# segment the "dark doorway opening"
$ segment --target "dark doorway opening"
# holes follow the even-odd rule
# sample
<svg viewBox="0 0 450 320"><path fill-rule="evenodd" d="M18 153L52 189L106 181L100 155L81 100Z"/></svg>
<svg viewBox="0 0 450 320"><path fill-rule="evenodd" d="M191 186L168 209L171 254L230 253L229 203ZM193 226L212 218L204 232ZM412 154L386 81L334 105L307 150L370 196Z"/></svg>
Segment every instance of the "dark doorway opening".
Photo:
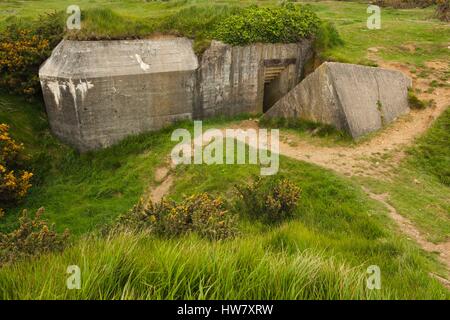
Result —
<svg viewBox="0 0 450 320"><path fill-rule="evenodd" d="M264 78L264 87L263 108L263 112L266 112L280 99L292 88L293 74L294 65L284 65L280 66L275 66L265 67Z"/></svg>
<svg viewBox="0 0 450 320"><path fill-rule="evenodd" d="M271 83L265 83L264 85L264 89L263 108L263 112L266 113L278 100L278 95L277 95L273 93L273 89L271 85Z"/></svg>

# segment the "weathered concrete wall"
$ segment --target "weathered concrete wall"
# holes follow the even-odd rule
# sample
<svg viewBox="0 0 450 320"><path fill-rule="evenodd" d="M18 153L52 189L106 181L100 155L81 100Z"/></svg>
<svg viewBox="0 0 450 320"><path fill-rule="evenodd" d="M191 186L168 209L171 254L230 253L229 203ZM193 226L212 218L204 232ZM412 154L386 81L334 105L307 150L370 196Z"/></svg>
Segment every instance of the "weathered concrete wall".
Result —
<svg viewBox="0 0 450 320"><path fill-rule="evenodd" d="M263 111L264 87L264 72L266 67L278 65L287 67L292 64L296 67L290 69L292 73L290 77L294 79L289 89L293 88L302 78L303 68L306 62L312 55L312 42L306 41L296 44L257 44L246 46L232 46L214 40L209 49L203 54L199 73L200 81L200 102L203 116L207 117L220 114L231 115L242 113L258 113Z"/></svg>
<svg viewBox="0 0 450 320"><path fill-rule="evenodd" d="M193 51L191 41L181 38L169 38L156 40L110 41L63 41L55 49L52 55L41 68L39 74L51 127L55 135L82 151L106 147L129 135L158 129L177 120L192 118L195 101L196 71L198 67L198 60Z"/></svg>
<svg viewBox="0 0 450 320"><path fill-rule="evenodd" d="M345 130L355 138L365 134L379 129L384 125L389 123L399 116L409 112L407 90L412 84L411 79L400 72L395 71L357 65L327 62L323 64L314 72L308 76L284 97L277 102L264 116L269 117L300 118L333 125L341 130Z"/></svg>

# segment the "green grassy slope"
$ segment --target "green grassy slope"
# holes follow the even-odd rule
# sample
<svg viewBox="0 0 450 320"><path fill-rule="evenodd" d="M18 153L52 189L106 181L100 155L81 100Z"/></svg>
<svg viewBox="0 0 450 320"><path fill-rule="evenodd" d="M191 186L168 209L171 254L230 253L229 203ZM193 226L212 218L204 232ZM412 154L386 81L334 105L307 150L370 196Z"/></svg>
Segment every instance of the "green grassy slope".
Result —
<svg viewBox="0 0 450 320"><path fill-rule="evenodd" d="M72 248L61 254L45 256L36 261L24 262L0 270L0 284L4 298L229 298L421 298L450 298L438 282L428 277L429 272L442 272L434 257L424 253L396 232L383 207L369 200L355 183L318 167L281 157L281 172L291 178L302 190L301 201L294 220L273 227L242 219L239 227L241 234L237 239L215 244L192 236L168 241L152 237L135 235L122 235L108 239L100 238L84 238L82 234L95 229L131 207L152 181L154 168L163 162L172 145L168 130L132 138L108 150L80 156L48 137L41 150L34 148L34 154L51 152L53 162L22 206L32 208L43 205L48 209L44 217L57 224L59 229L67 227L81 237ZM206 191L233 200L233 186L247 180L259 172L259 165L179 166L174 173L177 182L169 193L171 198L180 199L182 195ZM67 264L79 263L83 270L84 290L75 294L66 290L62 281ZM374 264L380 266L383 273L383 289L378 292L367 291L364 287L365 268ZM48 133L46 127L39 127L35 134L23 135L25 141L39 144ZM234 121L209 120L205 127L231 125ZM32 128L26 121L33 121L19 111L13 118L24 119L21 125ZM33 276L33 288L46 287L44 291L32 289L26 281L17 282ZM268 282L266 290L250 283ZM28 105L22 101L23 113L32 114L27 109ZM2 101L21 102L3 97ZM13 221L14 213L9 212L8 218ZM13 134L23 131L13 127ZM49 276L48 269L58 276Z"/></svg>
<svg viewBox="0 0 450 320"><path fill-rule="evenodd" d="M294 219L277 226L270 226L243 218L240 223L240 235L234 240L214 242L191 236L170 240L159 239L148 235L118 235L108 238L83 238L63 253L45 256L36 261L24 262L0 270L0 284L3 298L201 298L291 299L398 298L450 298L449 294L439 283L428 276L428 272L439 270L434 258L423 253L410 242L397 235L383 208L367 199L358 186L323 169L282 157L281 161L282 173L290 177L302 190L302 197ZM184 194L205 191L223 195L231 201L233 186L258 172L258 166L210 166L180 166L176 171L177 183L171 194L175 199ZM83 290L79 292L65 290L64 271L68 264L78 264L83 270ZM365 289L365 271L371 265L377 265L382 269L383 285L379 292ZM33 276L32 287L27 279Z"/></svg>
<svg viewBox="0 0 450 320"><path fill-rule="evenodd" d="M17 208L10 208L1 226L2 230L10 229L17 221L17 213L24 208L34 211L42 206L46 208L45 217L56 224L60 231L67 227L75 234L84 233L108 222L114 217L126 211L133 206L153 180L154 169L165 157L170 149L170 129L156 134L149 134L130 138L115 147L99 152L80 155L71 149L64 146L51 136L42 107L39 103L31 104L19 98L0 95L0 122L10 123L12 136L25 144L26 150L31 156L31 166L35 174L31 191L25 201Z"/></svg>
<svg viewBox="0 0 450 320"><path fill-rule="evenodd" d="M414 65L423 66L424 62L437 59L448 60L448 40L450 36L450 25L432 18L434 12L432 8L424 9L417 9L399 10L388 8L381 8L381 30L367 30L366 22L369 15L366 11L367 5L359 3L326 1L312 4L320 18L329 20L335 23L337 28L345 42L345 46L333 48L326 54L331 58L345 62L367 62L367 49L373 47L379 48L379 56L388 61L396 61Z"/></svg>
<svg viewBox="0 0 450 320"><path fill-rule="evenodd" d="M438 178L440 182L450 187L450 108L448 108L424 137L420 138L417 144L410 152L413 156L410 161L417 167L428 173L430 173Z"/></svg>

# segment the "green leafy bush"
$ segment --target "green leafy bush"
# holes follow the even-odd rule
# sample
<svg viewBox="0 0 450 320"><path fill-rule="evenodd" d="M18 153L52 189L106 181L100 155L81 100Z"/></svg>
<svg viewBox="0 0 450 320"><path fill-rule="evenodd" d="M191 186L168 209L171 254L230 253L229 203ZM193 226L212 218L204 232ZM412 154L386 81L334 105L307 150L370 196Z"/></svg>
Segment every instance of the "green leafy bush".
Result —
<svg viewBox="0 0 450 320"><path fill-rule="evenodd" d="M238 212L242 212L251 218L259 219L267 223L277 223L293 216L298 204L300 197L300 189L293 183L287 179L282 177L271 177L265 178L255 177L254 181L249 184L241 186L236 186L239 198L236 205Z"/></svg>
<svg viewBox="0 0 450 320"><path fill-rule="evenodd" d="M47 222L41 219L44 209L42 208L38 210L33 218L29 217L26 210L24 210L20 219L19 220L20 224L17 229L8 234L0 233L0 266L12 263L19 260L36 256L45 253L63 250L67 244L69 234L67 230L62 234L59 234L54 231L52 226L48 226Z"/></svg>
<svg viewBox="0 0 450 320"><path fill-rule="evenodd" d="M231 15L218 24L214 33L214 38L233 45L244 45L261 42L266 43L293 43L298 42L304 39L313 37L317 32L320 26L320 21L316 14L307 8L302 6L295 6L289 5L272 8L262 8L253 6L242 10L240 13Z"/></svg>
<svg viewBox="0 0 450 320"><path fill-rule="evenodd" d="M40 66L50 55L52 50L63 37L64 26L61 13L54 13L41 17L38 22L29 23L25 23L21 21L17 21L8 25L0 34L1 41L0 46L0 87L12 93L21 94L31 97L40 93L40 84L38 76L38 71Z"/></svg>
<svg viewBox="0 0 450 320"><path fill-rule="evenodd" d="M224 202L221 198L214 198L206 193L201 193L186 197L179 204L173 201L163 200L159 203L141 200L130 212L120 217L118 227L139 230L147 230L163 236L179 236L190 232L194 232L205 238L212 240L218 240L233 237L236 233L236 220L233 214L226 210Z"/></svg>

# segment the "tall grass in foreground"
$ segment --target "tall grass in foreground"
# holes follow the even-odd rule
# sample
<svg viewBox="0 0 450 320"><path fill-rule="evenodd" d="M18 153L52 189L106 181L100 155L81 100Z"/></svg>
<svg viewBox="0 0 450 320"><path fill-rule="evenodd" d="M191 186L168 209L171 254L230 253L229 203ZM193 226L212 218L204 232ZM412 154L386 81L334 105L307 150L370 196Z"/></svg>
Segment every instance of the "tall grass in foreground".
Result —
<svg viewBox="0 0 450 320"><path fill-rule="evenodd" d="M311 249L293 254L265 250L262 239L252 238L226 242L210 242L198 239L192 236L176 241L159 240L144 234L137 235L122 233L106 238L85 238L72 248L59 255L44 256L38 260L3 268L0 272L0 299L7 299L365 299L371 296L365 288L365 274L359 269L350 267ZM75 264L81 268L82 278L81 290L67 290L66 285L66 267Z"/></svg>

